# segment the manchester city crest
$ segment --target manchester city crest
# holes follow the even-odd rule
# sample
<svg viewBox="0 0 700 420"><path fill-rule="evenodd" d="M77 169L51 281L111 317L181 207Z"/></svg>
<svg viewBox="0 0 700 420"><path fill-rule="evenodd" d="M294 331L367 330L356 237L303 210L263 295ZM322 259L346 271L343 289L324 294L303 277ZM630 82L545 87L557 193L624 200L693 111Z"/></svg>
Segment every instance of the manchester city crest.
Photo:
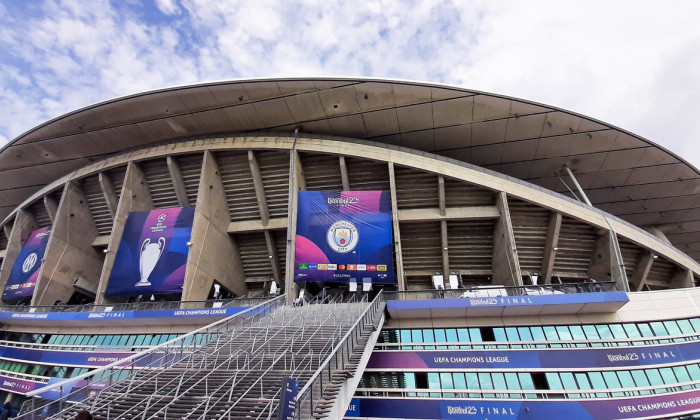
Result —
<svg viewBox="0 0 700 420"><path fill-rule="evenodd" d="M357 228L354 224L348 221L342 220L336 222L330 226L327 232L327 241L329 245L335 252L342 253L346 253L352 251L356 246L359 240L359 236Z"/></svg>

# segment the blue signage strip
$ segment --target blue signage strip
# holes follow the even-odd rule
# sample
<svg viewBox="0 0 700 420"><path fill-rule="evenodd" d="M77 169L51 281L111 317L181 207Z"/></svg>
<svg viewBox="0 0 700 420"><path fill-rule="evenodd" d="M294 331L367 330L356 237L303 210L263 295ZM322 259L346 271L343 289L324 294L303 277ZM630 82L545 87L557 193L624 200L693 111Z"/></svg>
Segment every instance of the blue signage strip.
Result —
<svg viewBox="0 0 700 420"><path fill-rule="evenodd" d="M195 207L175 207L142 212L132 212L128 216L105 293L106 296L139 295L158 293L181 293L184 282L186 264L189 248L187 244L190 240Z"/></svg>
<svg viewBox="0 0 700 420"><path fill-rule="evenodd" d="M630 398L580 400L576 401L566 400L471 400L455 399L451 400L396 398L357 398L350 404L357 409L345 413L345 418L369 418L438 419L475 420L500 419L554 419L601 420L647 418L658 418L698 412L700 408L700 390L694 390L689 392Z"/></svg>
<svg viewBox="0 0 700 420"><path fill-rule="evenodd" d="M299 191L294 279L298 281L375 283L394 283L392 221L390 196L388 191Z"/></svg>
<svg viewBox="0 0 700 420"><path fill-rule="evenodd" d="M367 365L367 369L475 369L486 368L509 369L535 369L548 368L563 369L644 366L700 360L700 342L686 342L674 344L642 347L561 348L541 349L493 350L471 350L385 351L374 351ZM432 347L439 347L440 343L434 343Z"/></svg>
<svg viewBox="0 0 700 420"><path fill-rule="evenodd" d="M426 299L404 300L388 300L387 305L387 310L441 309L462 308L503 307L511 307L555 305L599 303L614 302L628 302L629 298L625 292L602 292L598 293L579 293L546 295L491 297L463 298Z"/></svg>
<svg viewBox="0 0 700 420"><path fill-rule="evenodd" d="M171 318L194 317L223 317L230 316L248 309L248 307L224 307L220 308L180 309L156 310L126 311L84 312L52 312L40 313L18 312L0 312L0 319L15 319L59 321L82 320L113 319Z"/></svg>

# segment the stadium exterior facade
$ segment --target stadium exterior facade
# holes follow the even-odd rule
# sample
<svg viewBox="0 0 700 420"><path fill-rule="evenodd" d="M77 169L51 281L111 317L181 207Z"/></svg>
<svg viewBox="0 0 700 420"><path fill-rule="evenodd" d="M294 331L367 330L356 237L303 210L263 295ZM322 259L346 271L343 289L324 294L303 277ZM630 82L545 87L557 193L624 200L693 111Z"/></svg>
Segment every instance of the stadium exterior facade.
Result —
<svg viewBox="0 0 700 420"><path fill-rule="evenodd" d="M299 282L297 231L300 191L387 192L391 235L390 282L368 283L374 293L383 288L388 314L347 409L346 418L552 418L565 415L595 419L681 417L700 411L700 293L694 288L700 276L700 180L697 169L660 146L608 124L556 108L507 97L444 86L385 80L351 79L284 79L234 81L161 90L109 101L64 115L20 136L0 151L0 282L8 295L24 287L12 285L13 269L33 262L22 254L31 236L41 229L47 240L28 296L2 308L3 340L0 344L0 390L17 406L25 395L48 385L53 377L71 377L235 313L229 309L196 311L196 303L183 304L171 312L114 310L140 293L110 293L110 280L121 267L118 256L132 213L194 207L182 268L181 290L153 294L157 300L199 302L211 299L220 287L227 297L265 297L279 288L290 303L305 286L305 295L362 293L362 278L324 283ZM68 310L58 302L94 305L84 312ZM86 356L68 361L67 352Z"/></svg>

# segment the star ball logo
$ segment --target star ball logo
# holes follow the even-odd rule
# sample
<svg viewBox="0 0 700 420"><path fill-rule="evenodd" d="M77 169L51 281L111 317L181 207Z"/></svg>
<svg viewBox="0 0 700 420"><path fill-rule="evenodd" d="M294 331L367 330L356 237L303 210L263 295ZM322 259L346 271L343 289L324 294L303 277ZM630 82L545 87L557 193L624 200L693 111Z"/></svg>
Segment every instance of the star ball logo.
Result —
<svg viewBox="0 0 700 420"><path fill-rule="evenodd" d="M33 269L36 264L38 260L38 255L35 251L26 257L22 265L22 273L26 274L27 273Z"/></svg>
<svg viewBox="0 0 700 420"><path fill-rule="evenodd" d="M359 239L359 234L356 226L350 222L343 219L332 224L327 231L327 241L330 247L337 253L347 253L352 251L357 246Z"/></svg>
<svg viewBox="0 0 700 420"><path fill-rule="evenodd" d="M157 219L159 223L160 223L164 222L166 218L166 214L160 214Z"/></svg>

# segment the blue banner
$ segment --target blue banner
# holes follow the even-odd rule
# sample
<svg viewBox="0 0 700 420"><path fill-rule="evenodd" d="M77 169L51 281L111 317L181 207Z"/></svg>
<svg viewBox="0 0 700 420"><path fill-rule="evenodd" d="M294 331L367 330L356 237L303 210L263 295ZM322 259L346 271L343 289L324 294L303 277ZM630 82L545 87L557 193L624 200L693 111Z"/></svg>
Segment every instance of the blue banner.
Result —
<svg viewBox="0 0 700 420"><path fill-rule="evenodd" d="M282 386L278 415L278 420L294 420L295 416L299 381L291 378L286 378Z"/></svg>
<svg viewBox="0 0 700 420"><path fill-rule="evenodd" d="M297 229L294 280L299 281L378 283L394 283L393 260L393 244L390 192L384 191L300 191L297 220Z"/></svg>
<svg viewBox="0 0 700 420"><path fill-rule="evenodd" d="M21 299L33 296L40 270L41 264L51 232L49 226L32 232L21 250L14 264L2 296L2 301L9 304L15 304Z"/></svg>
<svg viewBox="0 0 700 420"><path fill-rule="evenodd" d="M184 282L186 265L189 248L187 244L190 240L195 207L182 207L129 213L105 294L107 296L140 295L156 293L181 293Z"/></svg>
<svg viewBox="0 0 700 420"><path fill-rule="evenodd" d="M131 319L156 318L180 318L184 317L188 318L199 317L223 317L230 316L248 309L248 307L223 307L220 308L178 309L156 310L121 311L85 312L47 312L43 313L19 312L0 312L0 319L32 320L49 321L93 320L116 319L126 320Z"/></svg>

